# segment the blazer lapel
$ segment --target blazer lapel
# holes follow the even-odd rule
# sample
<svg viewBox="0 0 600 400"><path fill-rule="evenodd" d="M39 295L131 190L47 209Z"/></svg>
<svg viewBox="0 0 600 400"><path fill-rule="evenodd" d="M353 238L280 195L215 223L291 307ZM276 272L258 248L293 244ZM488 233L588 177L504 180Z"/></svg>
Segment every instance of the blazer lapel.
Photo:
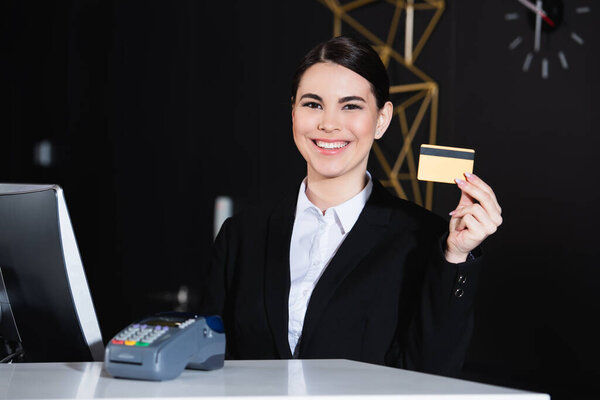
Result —
<svg viewBox="0 0 600 400"><path fill-rule="evenodd" d="M288 340L288 308L290 281L289 251L295 211L293 199L289 198L271 215L268 227L266 263L265 268L265 306L270 327L280 359L288 359L292 358Z"/></svg>
<svg viewBox="0 0 600 400"><path fill-rule="evenodd" d="M345 278L386 234L390 219L390 209L384 206L386 196L390 196L378 182L374 181L373 191L356 223L321 276L311 296L305 317L301 341L303 343L309 343L310 337L316 328L323 311L334 294L337 288ZM301 357L302 351L302 345L299 352Z"/></svg>

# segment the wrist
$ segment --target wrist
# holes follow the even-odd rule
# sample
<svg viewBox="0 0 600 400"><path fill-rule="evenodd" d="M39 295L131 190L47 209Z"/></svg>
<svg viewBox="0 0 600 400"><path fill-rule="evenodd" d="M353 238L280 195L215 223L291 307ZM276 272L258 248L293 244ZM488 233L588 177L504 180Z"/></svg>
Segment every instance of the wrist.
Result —
<svg viewBox="0 0 600 400"><path fill-rule="evenodd" d="M447 248L445 252L445 258L449 263L453 263L456 264L466 262L468 257L469 253L469 252L465 253L458 251L452 251Z"/></svg>

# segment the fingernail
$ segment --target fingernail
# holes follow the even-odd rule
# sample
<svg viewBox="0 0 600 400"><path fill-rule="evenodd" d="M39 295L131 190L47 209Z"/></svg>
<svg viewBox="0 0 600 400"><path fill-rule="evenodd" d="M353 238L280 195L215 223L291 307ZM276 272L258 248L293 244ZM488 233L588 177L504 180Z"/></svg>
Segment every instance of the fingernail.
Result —
<svg viewBox="0 0 600 400"><path fill-rule="evenodd" d="M455 178L455 182L460 186L465 184L465 181L461 179Z"/></svg>
<svg viewBox="0 0 600 400"><path fill-rule="evenodd" d="M474 176L472 173L466 172L464 174L466 177L468 179Z"/></svg>
<svg viewBox="0 0 600 400"><path fill-rule="evenodd" d="M454 210L450 212L449 213L450 217L451 216L455 214L456 210Z"/></svg>

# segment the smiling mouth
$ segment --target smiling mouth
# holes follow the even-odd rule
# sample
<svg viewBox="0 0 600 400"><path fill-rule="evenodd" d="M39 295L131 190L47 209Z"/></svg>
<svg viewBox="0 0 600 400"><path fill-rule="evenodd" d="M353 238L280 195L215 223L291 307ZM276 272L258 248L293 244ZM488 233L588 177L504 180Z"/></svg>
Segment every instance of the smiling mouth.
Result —
<svg viewBox="0 0 600 400"><path fill-rule="evenodd" d="M313 141L319 148L326 149L339 149L345 147L350 143L346 141L330 142L326 142L318 140L313 140Z"/></svg>

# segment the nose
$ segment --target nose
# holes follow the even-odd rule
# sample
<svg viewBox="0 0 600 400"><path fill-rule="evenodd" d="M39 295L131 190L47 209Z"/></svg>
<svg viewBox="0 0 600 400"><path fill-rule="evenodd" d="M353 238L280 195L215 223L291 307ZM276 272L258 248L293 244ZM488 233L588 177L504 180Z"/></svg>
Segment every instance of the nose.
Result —
<svg viewBox="0 0 600 400"><path fill-rule="evenodd" d="M340 130L339 123L335 111L327 110L322 113L322 117L318 125L318 129L326 133L332 133L336 131Z"/></svg>

